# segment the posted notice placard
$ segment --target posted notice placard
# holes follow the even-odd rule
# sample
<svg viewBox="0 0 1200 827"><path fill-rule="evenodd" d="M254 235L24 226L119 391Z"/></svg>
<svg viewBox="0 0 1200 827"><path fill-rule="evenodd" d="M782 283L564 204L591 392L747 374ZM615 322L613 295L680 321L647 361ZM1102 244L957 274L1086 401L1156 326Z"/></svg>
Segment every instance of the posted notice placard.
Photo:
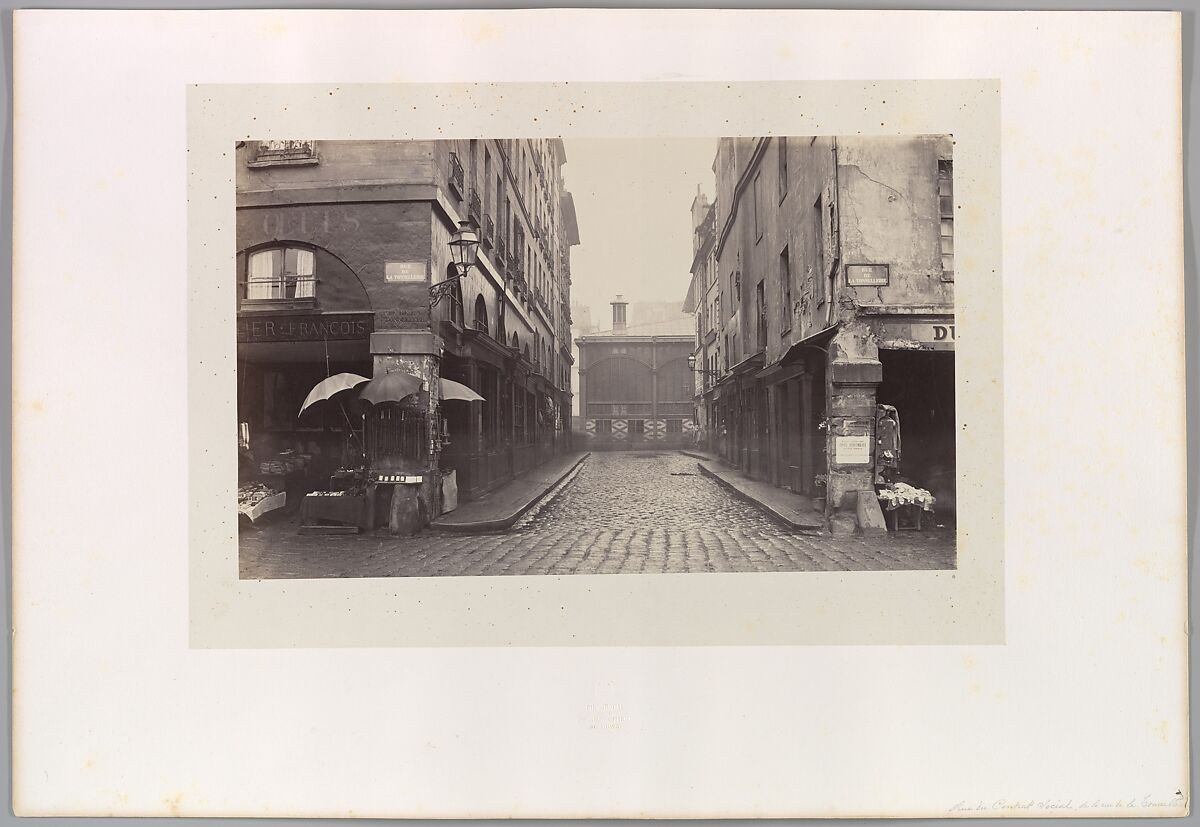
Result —
<svg viewBox="0 0 1200 827"><path fill-rule="evenodd" d="M835 436L834 462L841 465L870 465L870 438L867 434L857 436Z"/></svg>

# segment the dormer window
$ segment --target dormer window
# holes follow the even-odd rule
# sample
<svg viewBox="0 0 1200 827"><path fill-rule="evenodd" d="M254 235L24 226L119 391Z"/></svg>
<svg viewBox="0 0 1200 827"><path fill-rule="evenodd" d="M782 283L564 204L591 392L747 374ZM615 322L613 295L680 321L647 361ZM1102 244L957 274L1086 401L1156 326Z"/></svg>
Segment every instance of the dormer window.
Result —
<svg viewBox="0 0 1200 827"><path fill-rule="evenodd" d="M315 255L311 249L295 247L277 247L256 251L249 255L245 299L250 300L286 300L315 298Z"/></svg>

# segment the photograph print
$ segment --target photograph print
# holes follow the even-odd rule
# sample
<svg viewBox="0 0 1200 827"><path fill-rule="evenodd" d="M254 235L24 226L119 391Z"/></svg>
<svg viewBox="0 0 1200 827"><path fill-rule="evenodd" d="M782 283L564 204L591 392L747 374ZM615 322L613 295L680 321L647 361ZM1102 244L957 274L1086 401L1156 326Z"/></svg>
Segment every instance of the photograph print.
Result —
<svg viewBox="0 0 1200 827"><path fill-rule="evenodd" d="M387 140L246 140L236 146L237 401L239 574L242 579L923 570L956 569L954 158L951 135L823 136L695 138Z"/></svg>

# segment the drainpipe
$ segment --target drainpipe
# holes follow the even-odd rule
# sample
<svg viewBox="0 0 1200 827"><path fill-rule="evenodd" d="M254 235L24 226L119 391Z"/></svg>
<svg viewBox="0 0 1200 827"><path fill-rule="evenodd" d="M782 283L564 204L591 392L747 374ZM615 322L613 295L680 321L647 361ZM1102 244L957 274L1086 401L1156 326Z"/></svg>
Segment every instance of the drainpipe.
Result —
<svg viewBox="0 0 1200 827"><path fill-rule="evenodd" d="M840 190L839 186L837 137L835 135L832 139L832 152L834 168L834 184L833 197L835 208L837 243L838 248L835 252L835 262L840 262L841 230ZM831 280L831 294L829 298L827 310L827 327L832 326L835 318L834 306L836 302L837 284L837 275L836 271ZM829 278L828 273L825 278Z"/></svg>

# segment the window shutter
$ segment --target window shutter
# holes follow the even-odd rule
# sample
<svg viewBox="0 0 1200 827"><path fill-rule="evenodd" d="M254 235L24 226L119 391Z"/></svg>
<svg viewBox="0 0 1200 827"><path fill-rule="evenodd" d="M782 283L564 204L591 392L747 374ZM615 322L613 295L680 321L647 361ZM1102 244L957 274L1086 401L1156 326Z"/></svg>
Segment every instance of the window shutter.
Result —
<svg viewBox="0 0 1200 827"><path fill-rule="evenodd" d="M825 187L822 198L822 219L824 264L826 268L825 276L835 273L839 257L839 247L837 205L835 187L831 182Z"/></svg>

